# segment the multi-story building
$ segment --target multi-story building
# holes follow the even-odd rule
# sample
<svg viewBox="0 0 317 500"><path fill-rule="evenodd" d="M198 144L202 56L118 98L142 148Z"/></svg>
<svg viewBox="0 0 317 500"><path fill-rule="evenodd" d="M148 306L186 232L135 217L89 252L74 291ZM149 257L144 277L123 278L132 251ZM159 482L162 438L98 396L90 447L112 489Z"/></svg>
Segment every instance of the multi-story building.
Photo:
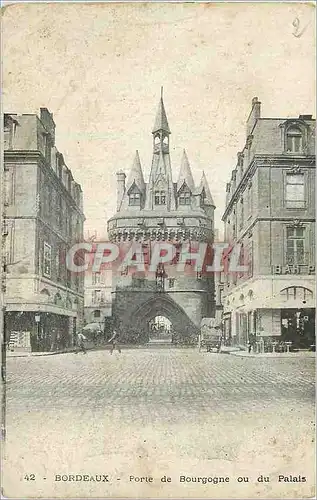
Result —
<svg viewBox="0 0 317 500"><path fill-rule="evenodd" d="M101 269L100 271L94 272L90 270L85 273L85 289L84 312L84 316L85 324L94 323L100 323L100 330L104 332L110 324L112 315L112 273L111 269Z"/></svg>
<svg viewBox="0 0 317 500"><path fill-rule="evenodd" d="M254 98L246 126L246 144L238 156L237 163L227 187L226 208L223 217L226 241L232 244L241 243L241 263L247 267L247 272L227 272L223 298L225 336L238 344L245 345L250 337L264 340L268 342L277 340L293 342L293 346L306 347L314 343L315 277L315 149L314 141L315 123L311 115L301 115L297 118L261 118L261 102Z"/></svg>
<svg viewBox="0 0 317 500"><path fill-rule="evenodd" d="M30 331L32 350L48 350L71 344L76 328L81 326L83 319L83 277L66 269L66 253L73 243L82 239L84 221L82 191L80 185L74 181L71 171L67 168L63 156L55 147L55 125L52 114L45 108L41 108L39 117L34 114L5 114L4 120L5 230L5 269L6 273L5 314L6 335L8 340L11 332Z"/></svg>
<svg viewBox="0 0 317 500"><path fill-rule="evenodd" d="M117 173L117 212L108 222L108 235L111 241L123 245L127 242L139 242L142 246L145 261L151 262L151 253L156 242L169 242L176 247L175 265L181 254L180 245L195 242L213 242L214 226L214 204L206 178L204 173L199 184L195 185L187 155L184 151L177 182L173 182L170 154L170 130L162 98L161 97L153 131L153 151L148 182L145 182L138 151L128 178L123 171ZM113 276L113 299L112 306L114 326L130 341L135 336L142 341L150 339L153 331L160 331L162 325L166 325L164 336L169 332L174 341L189 341L197 335L202 318L214 315L214 282L212 276L206 277L199 271L192 273L167 271L163 266L155 272L132 272L126 268Z"/></svg>

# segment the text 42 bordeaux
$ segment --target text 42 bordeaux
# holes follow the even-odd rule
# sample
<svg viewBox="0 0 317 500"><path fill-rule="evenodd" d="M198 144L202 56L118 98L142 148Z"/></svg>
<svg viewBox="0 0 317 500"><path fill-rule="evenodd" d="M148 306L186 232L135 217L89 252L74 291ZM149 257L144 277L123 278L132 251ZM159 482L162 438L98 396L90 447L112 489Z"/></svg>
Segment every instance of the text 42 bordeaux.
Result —
<svg viewBox="0 0 317 500"><path fill-rule="evenodd" d="M210 483L212 484L229 483L231 479L227 476L191 476L179 475L179 483L198 483L205 484ZM107 482L111 482L109 475L99 474L100 475L63 474L59 475L55 475L55 481L88 481ZM299 475L279 475L276 479L280 482L306 482L306 477ZM130 475L128 481L138 483L154 483L154 478L150 476L136 476ZM248 482L253 480L247 476L233 478L239 483ZM257 482L269 482L271 477L261 475L257 478ZM164 483L168 483L172 482L172 478L165 475L160 480Z"/></svg>

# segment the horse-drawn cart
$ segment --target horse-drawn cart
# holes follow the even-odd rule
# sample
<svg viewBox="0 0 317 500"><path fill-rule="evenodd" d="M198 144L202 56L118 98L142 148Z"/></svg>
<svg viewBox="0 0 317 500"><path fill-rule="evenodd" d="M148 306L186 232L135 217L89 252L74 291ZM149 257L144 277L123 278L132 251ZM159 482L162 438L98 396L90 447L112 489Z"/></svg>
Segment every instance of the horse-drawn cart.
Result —
<svg viewBox="0 0 317 500"><path fill-rule="evenodd" d="M206 352L215 352L219 353L221 348L222 338L222 331L221 326L216 324L216 318L203 318L201 322L201 334L200 347L206 348Z"/></svg>

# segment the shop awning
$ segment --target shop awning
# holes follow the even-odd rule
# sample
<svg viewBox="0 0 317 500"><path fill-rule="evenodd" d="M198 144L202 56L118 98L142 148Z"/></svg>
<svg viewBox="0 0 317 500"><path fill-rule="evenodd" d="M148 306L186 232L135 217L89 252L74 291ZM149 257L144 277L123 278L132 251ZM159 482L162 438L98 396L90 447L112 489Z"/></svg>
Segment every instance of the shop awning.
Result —
<svg viewBox="0 0 317 500"><path fill-rule="evenodd" d="M53 304L26 303L21 304L20 302L18 303L8 303L4 306L7 312L19 312L50 313L59 315L64 316L73 317L77 317L77 311L69 310L66 309Z"/></svg>

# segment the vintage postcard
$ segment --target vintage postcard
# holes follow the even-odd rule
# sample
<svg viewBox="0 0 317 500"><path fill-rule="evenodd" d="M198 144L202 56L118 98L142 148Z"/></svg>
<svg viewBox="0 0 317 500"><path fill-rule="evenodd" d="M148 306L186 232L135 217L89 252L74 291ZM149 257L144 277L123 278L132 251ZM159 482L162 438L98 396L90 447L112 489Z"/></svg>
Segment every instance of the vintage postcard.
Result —
<svg viewBox="0 0 317 500"><path fill-rule="evenodd" d="M2 498L189 498L299 498L315 497L315 5L303 2L115 3L22 3L3 5L2 191L2 287L1 291L2 355Z"/></svg>

